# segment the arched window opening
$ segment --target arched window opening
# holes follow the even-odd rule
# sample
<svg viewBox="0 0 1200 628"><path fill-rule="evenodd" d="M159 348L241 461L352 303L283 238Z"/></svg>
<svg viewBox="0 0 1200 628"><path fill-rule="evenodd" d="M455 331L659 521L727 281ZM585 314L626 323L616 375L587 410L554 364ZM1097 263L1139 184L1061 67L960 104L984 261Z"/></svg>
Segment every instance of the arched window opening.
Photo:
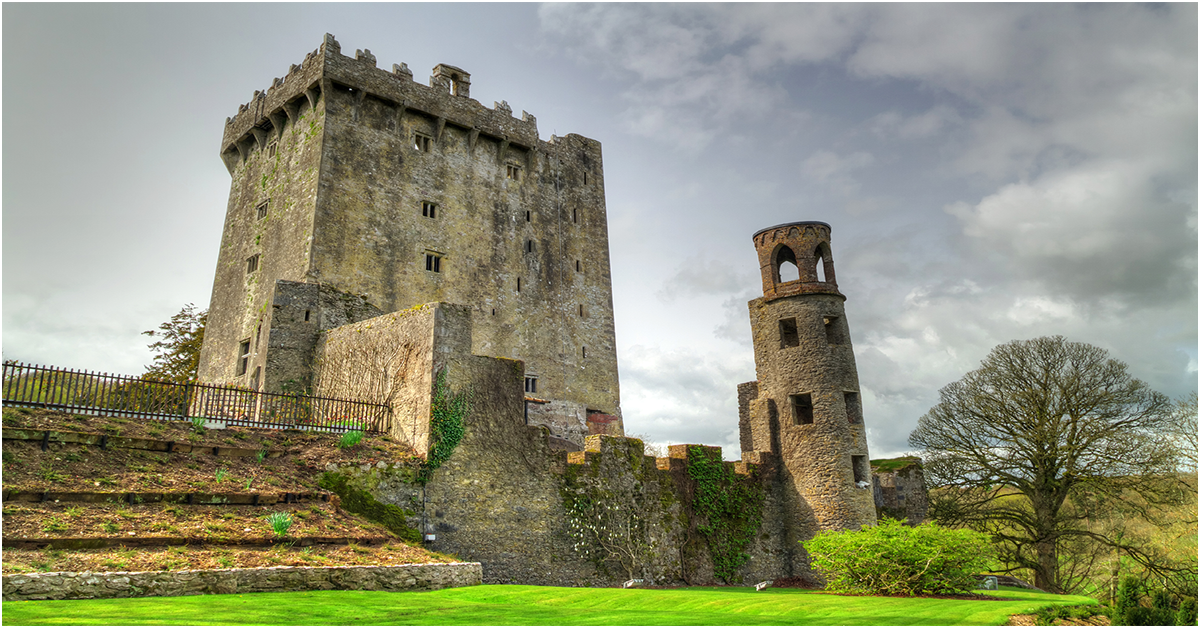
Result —
<svg viewBox="0 0 1200 628"><path fill-rule="evenodd" d="M826 278L824 266L824 260L820 249L816 250L815 273L816 281L821 282L825 282Z"/></svg>
<svg viewBox="0 0 1200 628"><path fill-rule="evenodd" d="M780 283L784 283L798 280L800 277L795 255L791 248L782 245L776 253L776 272Z"/></svg>
<svg viewBox="0 0 1200 628"><path fill-rule="evenodd" d="M815 264L815 276L817 282L837 283L834 277L833 263L826 243L820 243L814 252Z"/></svg>

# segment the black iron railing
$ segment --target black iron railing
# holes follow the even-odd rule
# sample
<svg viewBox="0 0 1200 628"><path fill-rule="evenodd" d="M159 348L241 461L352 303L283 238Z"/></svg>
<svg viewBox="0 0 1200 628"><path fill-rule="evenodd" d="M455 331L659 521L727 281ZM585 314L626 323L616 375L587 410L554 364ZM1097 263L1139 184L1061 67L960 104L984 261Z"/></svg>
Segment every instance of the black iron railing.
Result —
<svg viewBox="0 0 1200 628"><path fill-rule="evenodd" d="M356 429L376 433L387 432L390 428L390 410L386 405L305 395L261 392L232 386L220 386L193 382L182 384L125 376L11 362L4 362L3 367L3 405L57 409L79 414L128 416L164 420L191 420L196 417L233 426L312 430L338 432Z"/></svg>

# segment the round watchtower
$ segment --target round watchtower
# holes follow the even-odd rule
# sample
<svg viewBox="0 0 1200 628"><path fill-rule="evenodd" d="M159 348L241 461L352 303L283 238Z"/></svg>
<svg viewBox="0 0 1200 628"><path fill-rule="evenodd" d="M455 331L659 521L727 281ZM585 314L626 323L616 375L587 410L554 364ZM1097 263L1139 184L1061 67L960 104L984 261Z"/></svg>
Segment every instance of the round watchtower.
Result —
<svg viewBox="0 0 1200 628"><path fill-rule="evenodd" d="M812 511L817 529L855 529L876 523L867 445L856 365L843 305L845 298L837 288L830 244L830 226L824 222L806 221L779 225L758 231L753 237L763 278L763 296L749 303L758 380L756 397L750 405L754 449L777 453L799 496Z"/></svg>

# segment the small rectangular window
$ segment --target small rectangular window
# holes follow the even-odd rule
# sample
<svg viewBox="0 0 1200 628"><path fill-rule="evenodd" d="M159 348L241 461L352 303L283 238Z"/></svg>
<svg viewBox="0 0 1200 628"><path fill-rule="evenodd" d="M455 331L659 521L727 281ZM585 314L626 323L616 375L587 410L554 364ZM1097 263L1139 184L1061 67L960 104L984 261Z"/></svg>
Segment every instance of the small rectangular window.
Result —
<svg viewBox="0 0 1200 628"><path fill-rule="evenodd" d="M310 310L305 310L304 318L305 322L309 322L310 320Z"/></svg>
<svg viewBox="0 0 1200 628"><path fill-rule="evenodd" d="M268 146L268 157L274 157L276 154L277 146L277 142L271 142Z"/></svg>
<svg viewBox="0 0 1200 628"><path fill-rule="evenodd" d="M576 272L581 272L581 262L580 260L576 260L575 264L575 268Z"/></svg>
<svg viewBox="0 0 1200 628"><path fill-rule="evenodd" d="M829 345L839 345L846 344L846 334L840 317L836 316L827 316L823 318L827 341Z"/></svg>
<svg viewBox="0 0 1200 628"><path fill-rule="evenodd" d="M511 180L518 181L520 180L520 175L521 167L514 165L511 164L507 165L506 178Z"/></svg>
<svg viewBox="0 0 1200 628"><path fill-rule="evenodd" d="M427 201L422 201L422 216L430 218L436 218L437 208L439 207L435 203Z"/></svg>
<svg viewBox="0 0 1200 628"><path fill-rule="evenodd" d="M238 376L244 375L247 371L250 357L250 350L251 344L250 339L247 338L240 343L239 350L239 355L236 372Z"/></svg>
<svg viewBox="0 0 1200 628"><path fill-rule="evenodd" d="M426 270L432 272L437 273L441 273L440 266L441 258L442 256L436 253L430 252L425 253L425 260Z"/></svg>
<svg viewBox="0 0 1200 628"><path fill-rule="evenodd" d="M807 393L799 394L789 395L789 403L791 407L793 420L793 425L808 425L813 423L813 408L811 394Z"/></svg>
<svg viewBox="0 0 1200 628"><path fill-rule="evenodd" d="M780 344L780 348L798 347L799 341L796 318L789 318L779 320Z"/></svg>
<svg viewBox="0 0 1200 628"><path fill-rule="evenodd" d="M587 172L583 172L583 184L588 186L589 182L588 174Z"/></svg>
<svg viewBox="0 0 1200 628"><path fill-rule="evenodd" d="M862 424L862 411L858 392L844 392L844 397L847 416L849 424Z"/></svg>
<svg viewBox="0 0 1200 628"><path fill-rule="evenodd" d="M420 152L430 152L432 142L432 138L428 136L418 133L414 133L413 147Z"/></svg>
<svg viewBox="0 0 1200 628"><path fill-rule="evenodd" d="M867 484L861 488L868 488L870 481L870 476L869 463L866 455L852 455L851 459L853 471L854 481L857 485Z"/></svg>
<svg viewBox="0 0 1200 628"><path fill-rule="evenodd" d="M249 274L254 272L258 269L260 254L256 254L247 258L247 268L246 272Z"/></svg>
<svg viewBox="0 0 1200 628"><path fill-rule="evenodd" d="M524 380L525 382L525 393L537 393L537 376L526 376Z"/></svg>
<svg viewBox="0 0 1200 628"><path fill-rule="evenodd" d="M531 212L526 210L525 214L526 222L531 222Z"/></svg>
<svg viewBox="0 0 1200 628"><path fill-rule="evenodd" d="M521 290L521 279L519 276L516 281L516 289L519 293Z"/></svg>
<svg viewBox="0 0 1200 628"><path fill-rule="evenodd" d="M261 220L267 216L268 212L268 207L269 201L265 201L257 206L257 219Z"/></svg>
<svg viewBox="0 0 1200 628"><path fill-rule="evenodd" d="M584 317L585 316L584 305L579 303L578 308L578 312L580 317Z"/></svg>

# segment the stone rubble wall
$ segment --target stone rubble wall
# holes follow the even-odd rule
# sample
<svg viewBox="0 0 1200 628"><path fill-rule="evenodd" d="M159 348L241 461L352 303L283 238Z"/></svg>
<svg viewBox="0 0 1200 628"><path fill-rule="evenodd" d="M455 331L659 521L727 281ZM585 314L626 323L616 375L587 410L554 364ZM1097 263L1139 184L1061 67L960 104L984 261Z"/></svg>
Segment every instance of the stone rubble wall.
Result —
<svg viewBox="0 0 1200 628"><path fill-rule="evenodd" d="M482 566L478 563L447 563L443 564L413 564L389 566L281 567L238 569L189 570L161 572L60 572L8 575L3 576L3 601L115 598L325 590L420 591L482 584Z"/></svg>

